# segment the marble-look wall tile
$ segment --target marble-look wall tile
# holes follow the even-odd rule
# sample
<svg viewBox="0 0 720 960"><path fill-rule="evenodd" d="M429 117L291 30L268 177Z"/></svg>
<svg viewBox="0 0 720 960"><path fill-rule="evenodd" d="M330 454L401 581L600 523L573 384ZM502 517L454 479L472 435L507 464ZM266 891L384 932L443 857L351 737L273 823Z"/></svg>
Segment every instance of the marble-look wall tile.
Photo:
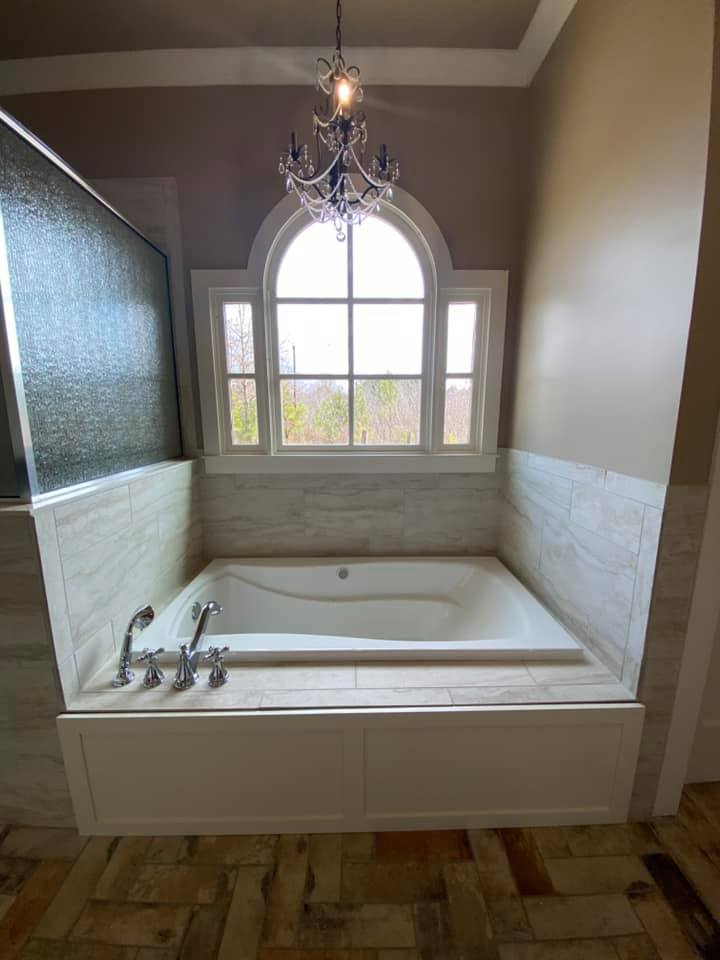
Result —
<svg viewBox="0 0 720 960"><path fill-rule="evenodd" d="M51 652L44 617L44 593L39 568L32 516L28 512L0 509L0 617L2 625L0 632L0 661L19 659L43 661L49 657Z"/></svg>
<svg viewBox="0 0 720 960"><path fill-rule="evenodd" d="M81 687L95 675L99 669L103 667L112 656L116 649L113 626L112 622L107 622L76 651L75 656L79 683Z"/></svg>
<svg viewBox="0 0 720 960"><path fill-rule="evenodd" d="M28 730L16 730L11 739L4 731L0 740L0 768L2 772L0 791L0 822L46 826L73 826L74 819L54 717L42 729Z"/></svg>
<svg viewBox="0 0 720 960"><path fill-rule="evenodd" d="M659 557L654 585L649 623L648 650L655 657L680 658L682 654L705 518L707 486L671 486L668 491L662 526Z"/></svg>
<svg viewBox="0 0 720 960"><path fill-rule="evenodd" d="M63 566L73 643L77 648L102 627L115 612L119 612L129 606L133 609L147 579L151 574L152 565L157 556L158 532L157 518L153 517L152 521L144 520L130 525L120 533L99 543L80 554L64 559Z"/></svg>
<svg viewBox="0 0 720 960"><path fill-rule="evenodd" d="M573 524L547 517L544 523L540 565L540 572L550 585L554 603L575 625L590 648L619 678L622 669L630 617L634 584L635 556L629 551Z"/></svg>
<svg viewBox="0 0 720 960"><path fill-rule="evenodd" d="M66 826L72 815L55 723L55 718L62 708L54 664L54 655L48 629L42 573L34 530L34 522L29 510L0 509L0 714L0 821Z"/></svg>
<svg viewBox="0 0 720 960"><path fill-rule="evenodd" d="M32 729L47 729L54 721L59 705L59 699L56 680L52 661L49 657L46 661L17 660L6 662L0 672L0 741L20 731Z"/></svg>
<svg viewBox="0 0 720 960"><path fill-rule="evenodd" d="M51 502L36 511L36 527L57 663L65 700L69 700L115 652L133 610L148 601L159 611L194 577L204 563L202 523L200 517L195 463L183 461L149 471L145 476L98 493L75 495L54 506Z"/></svg>
<svg viewBox="0 0 720 960"><path fill-rule="evenodd" d="M463 554L492 552L496 548L499 507L498 480L495 475L407 476L324 476L277 477L205 476L199 481L206 554L211 557L234 556L327 556L335 554L372 555Z"/></svg>
<svg viewBox="0 0 720 960"><path fill-rule="evenodd" d="M561 508L563 513L569 513L571 507L573 486L573 481L567 478L547 473L536 468L526 467L516 472L512 482L521 486L527 496L551 510Z"/></svg>
<svg viewBox="0 0 720 960"><path fill-rule="evenodd" d="M196 489L194 482L196 465L187 461L182 461L130 483L129 492L133 520L137 521L147 517L164 515L191 507L195 499Z"/></svg>
<svg viewBox="0 0 720 960"><path fill-rule="evenodd" d="M632 610L622 680L635 693L637 689L640 666L644 652L652 589L655 576L659 545L662 516L662 510L646 505L644 511L640 545L636 570Z"/></svg>
<svg viewBox="0 0 720 960"><path fill-rule="evenodd" d="M304 533L319 551L333 551L346 552L356 550L367 552L372 544L375 550L391 553L401 549L403 534L403 519L404 507L402 490L365 488L362 484L346 484L334 491L326 490L306 489L304 497Z"/></svg>
<svg viewBox="0 0 720 960"><path fill-rule="evenodd" d="M64 578L54 515L51 509L34 511L35 530L41 567L48 613L50 622L56 662L62 664L73 655L74 650L68 612Z"/></svg>
<svg viewBox="0 0 720 960"><path fill-rule="evenodd" d="M507 489L505 499L502 505L498 536L502 554L516 567L539 569L542 540L542 531L545 515L542 507L518 491Z"/></svg>
<svg viewBox="0 0 720 960"><path fill-rule="evenodd" d="M78 497L55 507L54 514L57 537L61 557L66 558L80 554L126 529L131 519L131 510L128 486L122 485L94 495Z"/></svg>
<svg viewBox="0 0 720 960"><path fill-rule="evenodd" d="M667 490L656 569L647 621L647 629L637 694L639 700L647 705L648 711L641 747L631 806L631 817L638 819L651 815L663 761L687 630L698 560L704 527L708 491L706 485L691 486L670 486Z"/></svg>
<svg viewBox="0 0 720 960"><path fill-rule="evenodd" d="M643 519L644 506L640 503L602 489L574 483L570 517L572 522L637 554L639 550Z"/></svg>
<svg viewBox="0 0 720 960"><path fill-rule="evenodd" d="M643 646L650 590L654 574L660 512L653 504L662 501L656 485L592 466L568 462L521 451L503 451L502 498L498 539L499 554L531 590L617 675L635 691Z"/></svg>
<svg viewBox="0 0 720 960"><path fill-rule="evenodd" d="M571 462L532 453L527 453L527 466L541 471L568 479L584 485L590 485L596 487L604 487L606 473L605 469L581 463Z"/></svg>
<svg viewBox="0 0 720 960"><path fill-rule="evenodd" d="M442 552L457 553L491 552L496 546L499 500L496 488L485 489L469 486L468 489L441 490L434 489L418 490L410 488L405 491L403 505L402 553Z"/></svg>
<svg viewBox="0 0 720 960"><path fill-rule="evenodd" d="M69 704L77 695L80 689L78 673L74 653L63 662L59 664L57 668L62 692L65 705Z"/></svg>
<svg viewBox="0 0 720 960"><path fill-rule="evenodd" d="M611 471L607 471L605 482L606 489L622 496L639 501L647 505L657 508L661 508L665 501L666 489L665 485Z"/></svg>

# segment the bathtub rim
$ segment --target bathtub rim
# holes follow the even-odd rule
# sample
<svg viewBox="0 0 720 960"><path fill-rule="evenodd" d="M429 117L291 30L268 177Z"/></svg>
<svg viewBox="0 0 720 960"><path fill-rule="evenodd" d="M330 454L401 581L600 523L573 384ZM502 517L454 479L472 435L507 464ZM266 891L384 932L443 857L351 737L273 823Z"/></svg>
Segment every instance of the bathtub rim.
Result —
<svg viewBox="0 0 720 960"><path fill-rule="evenodd" d="M407 645L410 641L373 640L335 635L295 634L272 631L245 634L235 632L212 634L209 642L224 646L234 637L254 638L253 643L262 644L262 638L280 637L313 638L320 640L342 639L350 647L354 640L369 642L369 647L338 651L334 657L328 649L314 651L306 649L281 651L269 648L263 652L255 646L248 650L232 648L227 657L227 663L330 663L399 661L422 662L516 662L527 660L568 661L581 660L586 647L506 564L496 555L353 556L346 554L321 557L217 557L212 559L165 604L151 628L155 645L164 645L167 652L159 658L164 665L175 661L178 644L188 639L175 627L181 617L180 598L193 587L222 574L227 566L258 566L268 568L286 567L295 568L315 567L368 566L384 563L419 564L439 563L457 566L487 566L494 572L506 577L539 608L568 641L567 646L558 650L542 649L527 643L514 644L507 638L501 638L506 647L493 649L489 641L416 641L420 649L414 650L415 656L409 656ZM383 648L371 646L375 642L385 644Z"/></svg>

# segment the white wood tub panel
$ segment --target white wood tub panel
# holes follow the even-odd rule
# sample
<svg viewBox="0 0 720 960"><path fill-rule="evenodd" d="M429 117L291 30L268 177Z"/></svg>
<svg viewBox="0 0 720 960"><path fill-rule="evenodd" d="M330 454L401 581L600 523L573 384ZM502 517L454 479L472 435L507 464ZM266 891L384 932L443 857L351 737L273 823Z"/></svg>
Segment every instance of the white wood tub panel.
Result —
<svg viewBox="0 0 720 960"><path fill-rule="evenodd" d="M57 721L79 828L82 834L126 835L320 832L619 822L626 818L645 709L637 703L578 706L495 706L474 708L261 713L64 714Z"/></svg>

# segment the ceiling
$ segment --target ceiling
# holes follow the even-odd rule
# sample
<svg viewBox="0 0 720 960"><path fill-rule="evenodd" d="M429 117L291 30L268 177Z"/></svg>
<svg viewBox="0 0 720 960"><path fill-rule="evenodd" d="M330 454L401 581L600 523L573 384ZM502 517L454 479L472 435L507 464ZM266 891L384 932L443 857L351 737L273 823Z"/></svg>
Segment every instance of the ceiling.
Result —
<svg viewBox="0 0 720 960"><path fill-rule="evenodd" d="M54 0L3 0L3 28L0 32L0 60L112 51L251 46L334 46L335 4L330 0L183 0L71 0L62 4ZM343 38L347 46L517 49L540 0L392 0L345 0L343 15Z"/></svg>

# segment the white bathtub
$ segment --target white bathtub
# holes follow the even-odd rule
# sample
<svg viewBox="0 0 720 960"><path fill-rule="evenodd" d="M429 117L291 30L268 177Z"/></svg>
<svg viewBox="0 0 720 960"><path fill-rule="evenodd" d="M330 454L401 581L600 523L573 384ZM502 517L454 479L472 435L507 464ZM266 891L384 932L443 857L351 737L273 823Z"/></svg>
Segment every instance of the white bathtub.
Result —
<svg viewBox="0 0 720 960"><path fill-rule="evenodd" d="M581 653L577 642L496 558L462 559L272 560L214 560L162 613L152 628L154 644L172 650L192 636L194 625L191 612L193 603L216 600L223 606L223 614L210 619L208 635L203 644L228 645L233 653L229 659L268 661L277 660L377 660L572 659Z"/></svg>

